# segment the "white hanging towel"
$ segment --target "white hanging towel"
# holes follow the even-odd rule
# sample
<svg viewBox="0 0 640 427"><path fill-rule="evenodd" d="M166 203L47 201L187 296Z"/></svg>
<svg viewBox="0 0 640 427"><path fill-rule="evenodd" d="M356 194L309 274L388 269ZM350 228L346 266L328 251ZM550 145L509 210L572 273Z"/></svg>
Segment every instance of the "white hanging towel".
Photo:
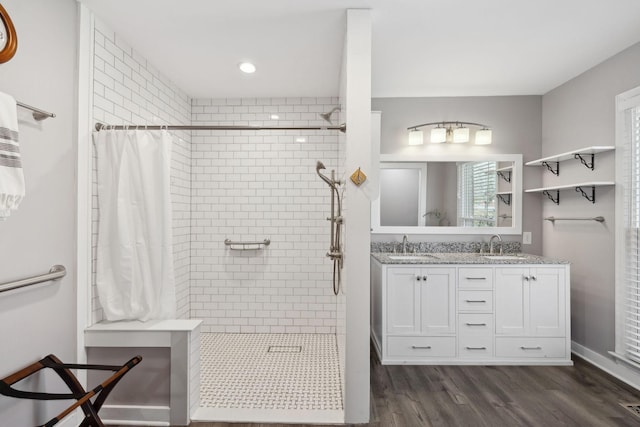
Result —
<svg viewBox="0 0 640 427"><path fill-rule="evenodd" d="M93 133L97 156L98 198L99 216L96 268L98 296L107 320L143 320L174 318L176 305L172 245L172 230L170 194L170 170L171 138L167 131L129 130L105 130Z"/></svg>
<svg viewBox="0 0 640 427"><path fill-rule="evenodd" d="M17 209L25 194L25 184L18 139L17 105L15 99L11 96L0 92L0 220L4 220L10 215L11 211Z"/></svg>

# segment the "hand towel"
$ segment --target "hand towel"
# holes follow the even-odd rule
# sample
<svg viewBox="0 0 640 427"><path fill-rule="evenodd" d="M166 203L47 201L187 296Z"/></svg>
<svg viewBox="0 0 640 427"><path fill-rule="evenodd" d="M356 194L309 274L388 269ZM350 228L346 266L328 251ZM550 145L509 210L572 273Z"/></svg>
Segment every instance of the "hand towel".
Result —
<svg viewBox="0 0 640 427"><path fill-rule="evenodd" d="M10 215L11 211L17 209L25 194L25 185L18 140L17 105L15 99L11 96L0 92L0 220L4 220Z"/></svg>

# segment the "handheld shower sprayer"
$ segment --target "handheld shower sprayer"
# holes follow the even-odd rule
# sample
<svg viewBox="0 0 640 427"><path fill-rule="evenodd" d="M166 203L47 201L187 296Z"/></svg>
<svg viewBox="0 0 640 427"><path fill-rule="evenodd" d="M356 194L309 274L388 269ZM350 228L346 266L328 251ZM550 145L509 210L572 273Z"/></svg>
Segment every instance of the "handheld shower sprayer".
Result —
<svg viewBox="0 0 640 427"><path fill-rule="evenodd" d="M330 178L321 173L320 170L326 169L324 165L321 161L317 161L316 166L316 172L320 178L330 186L331 190L331 215L327 220L331 221L330 228L330 248L327 255L333 262L333 290L335 295L338 295L340 285L343 253L341 249L341 227L342 223L340 194L338 188L341 182L335 179L335 171L332 170ZM337 200L337 213L336 210L336 198Z"/></svg>
<svg viewBox="0 0 640 427"><path fill-rule="evenodd" d="M317 161L316 168L316 172L321 179L327 183L330 187L335 189L335 184L332 179L329 178L320 172L320 170L326 169L324 165L321 161Z"/></svg>

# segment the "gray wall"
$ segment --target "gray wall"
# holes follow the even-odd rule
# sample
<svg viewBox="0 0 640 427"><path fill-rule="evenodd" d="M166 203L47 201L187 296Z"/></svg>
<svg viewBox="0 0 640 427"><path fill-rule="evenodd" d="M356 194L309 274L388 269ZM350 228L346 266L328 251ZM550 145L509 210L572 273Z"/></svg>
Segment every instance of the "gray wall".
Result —
<svg viewBox="0 0 640 427"><path fill-rule="evenodd" d="M75 81L76 77L76 0L6 0L1 3L12 17L18 36L18 49L13 59L0 65L0 90L23 102L56 113L57 117L36 123L26 110L19 109L20 142L26 185L26 196L19 209L0 225L0 282L46 273L53 264L63 264L67 269L68 275L58 282L34 286L0 294L0 378L52 352L65 361L76 361L76 281L75 277L76 191ZM49 404L1 397L0 402L0 424L4 426L32 426L47 420L68 405L68 401ZM38 375L32 385L43 391L51 382L51 377Z"/></svg>
<svg viewBox="0 0 640 427"><path fill-rule="evenodd" d="M603 355L615 348L615 272L614 268L615 232L614 214L615 200L613 186L596 190L596 203L592 204L578 194L562 191L560 205L545 200L542 204L544 215L565 216L605 216L606 223L600 224L595 222L547 223L543 225L543 253L548 256L564 258L571 261L572 340ZM543 100L542 155L547 156L593 145L615 145L615 95L640 85L640 44L637 44L544 95ZM543 173L543 183L547 185L586 181L615 180L614 152L596 156L595 171L590 171L576 161L561 162L561 173L557 178L548 173Z"/></svg>
<svg viewBox="0 0 640 427"><path fill-rule="evenodd" d="M542 100L540 96L510 96L506 97L463 97L441 98L376 98L372 100L372 110L382 111L381 153L385 154L471 153L523 154L524 163L540 157L541 147ZM493 131L493 144L486 146L476 146L472 143L455 145L451 144L428 144L428 132L425 132L425 142L423 146L411 147L407 145L407 127L422 123L444 120L457 120L484 123L491 126ZM523 251L539 255L542 250L542 221L541 196L536 194L523 194L523 231L532 231L532 245L523 246ZM411 240L434 241L459 240L488 240L489 236L473 235L442 235L420 236L410 236ZM527 188L540 187L540 172L534 168L526 167L524 171L523 186ZM383 235L372 235L372 241L401 240L403 236ZM521 240L521 236L504 236L505 240Z"/></svg>

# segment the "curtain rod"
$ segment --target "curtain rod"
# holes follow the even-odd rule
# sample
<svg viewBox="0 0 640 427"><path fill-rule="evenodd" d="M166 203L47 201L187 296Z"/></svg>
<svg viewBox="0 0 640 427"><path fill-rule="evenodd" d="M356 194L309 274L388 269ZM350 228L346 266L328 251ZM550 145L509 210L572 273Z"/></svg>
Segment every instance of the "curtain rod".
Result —
<svg viewBox="0 0 640 427"><path fill-rule="evenodd" d="M346 132L346 123L339 126L318 126L296 127L278 127L256 126L213 125L107 125L96 121L95 127L96 131L105 130L119 130L137 128L142 128L150 130L159 130L163 129L172 130L338 130L344 133Z"/></svg>

